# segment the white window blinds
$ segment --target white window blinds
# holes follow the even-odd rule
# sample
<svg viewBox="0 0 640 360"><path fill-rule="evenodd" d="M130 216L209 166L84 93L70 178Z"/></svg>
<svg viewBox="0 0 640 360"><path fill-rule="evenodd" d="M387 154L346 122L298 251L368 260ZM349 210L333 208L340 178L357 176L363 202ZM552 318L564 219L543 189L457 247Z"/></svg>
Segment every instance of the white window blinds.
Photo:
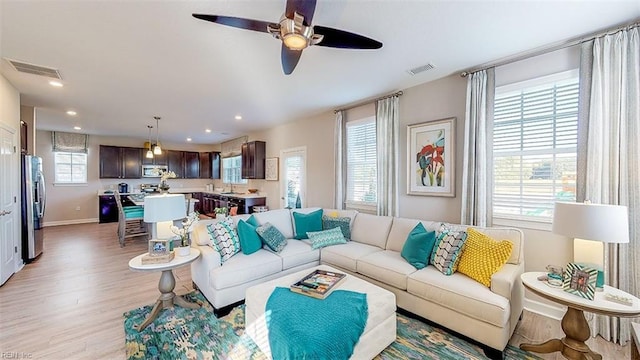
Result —
<svg viewBox="0 0 640 360"><path fill-rule="evenodd" d="M576 163L578 100L578 79L577 70L497 88L495 100L493 134L494 180L493 199L493 217L529 220L551 220L554 201L574 201L576 188Z"/></svg>
<svg viewBox="0 0 640 360"><path fill-rule="evenodd" d="M361 120L346 122L346 167L347 175L346 202L351 204L370 205L375 206L377 202L377 176L376 125L374 116Z"/></svg>

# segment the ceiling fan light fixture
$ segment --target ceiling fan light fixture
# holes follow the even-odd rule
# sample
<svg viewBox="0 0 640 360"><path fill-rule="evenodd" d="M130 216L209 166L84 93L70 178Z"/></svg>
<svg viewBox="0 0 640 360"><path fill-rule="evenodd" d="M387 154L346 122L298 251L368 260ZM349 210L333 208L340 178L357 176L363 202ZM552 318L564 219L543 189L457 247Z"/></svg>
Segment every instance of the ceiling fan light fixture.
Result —
<svg viewBox="0 0 640 360"><path fill-rule="evenodd" d="M302 50L308 46L308 40L302 35L294 33L290 33L283 36L282 40L287 48L294 50Z"/></svg>

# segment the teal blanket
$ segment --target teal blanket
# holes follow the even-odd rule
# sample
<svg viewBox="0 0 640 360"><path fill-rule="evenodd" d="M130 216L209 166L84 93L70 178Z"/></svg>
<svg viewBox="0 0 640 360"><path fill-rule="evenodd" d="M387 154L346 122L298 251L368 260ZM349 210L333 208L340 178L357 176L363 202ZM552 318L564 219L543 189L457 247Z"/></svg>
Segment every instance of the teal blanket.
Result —
<svg viewBox="0 0 640 360"><path fill-rule="evenodd" d="M277 287L267 301L266 308L269 333L269 342L273 359L348 359L352 354L355 346L363 332L367 321L368 308L365 294L342 290L336 290L323 300L292 292L287 288Z"/></svg>

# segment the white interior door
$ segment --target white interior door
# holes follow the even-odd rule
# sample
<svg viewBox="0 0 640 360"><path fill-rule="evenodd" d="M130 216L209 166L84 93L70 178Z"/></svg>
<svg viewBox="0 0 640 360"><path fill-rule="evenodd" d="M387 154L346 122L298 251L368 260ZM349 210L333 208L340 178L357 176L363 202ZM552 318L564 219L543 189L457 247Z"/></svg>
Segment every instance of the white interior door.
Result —
<svg viewBox="0 0 640 360"><path fill-rule="evenodd" d="M280 179L282 179L280 192L281 196L281 208L287 208L306 207L306 147L298 147L280 151Z"/></svg>
<svg viewBox="0 0 640 360"><path fill-rule="evenodd" d="M18 207L16 200L17 194L14 194L18 177L19 166L16 166L17 162L17 155L15 147L15 139L16 133L5 127L0 124L0 284L3 284L14 272L16 266L15 262L17 247L16 242L19 241L17 231L17 224L19 220Z"/></svg>

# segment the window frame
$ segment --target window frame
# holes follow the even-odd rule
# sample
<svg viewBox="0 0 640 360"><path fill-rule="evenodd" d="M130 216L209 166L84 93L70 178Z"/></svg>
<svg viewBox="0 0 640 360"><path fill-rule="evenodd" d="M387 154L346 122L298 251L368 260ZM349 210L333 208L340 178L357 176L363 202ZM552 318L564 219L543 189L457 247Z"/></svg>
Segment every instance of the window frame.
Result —
<svg viewBox="0 0 640 360"><path fill-rule="evenodd" d="M222 180L223 184L238 185L246 185L248 182L248 180L242 178L242 155L233 155L235 156L222 157ZM238 160L238 167L231 167L231 169L237 169L237 173L238 177L237 179L227 179L228 170L225 164L226 161L233 160L237 158ZM239 182L234 182L234 180L239 180Z"/></svg>
<svg viewBox="0 0 640 360"><path fill-rule="evenodd" d="M344 135L345 143L345 175L346 179L345 196L345 207L348 209L353 209L370 213L375 213L377 210L378 199L377 186L377 137L376 120L375 116L370 116L363 118L346 122ZM349 161L349 154L351 153L349 143L349 128L357 126L366 126L369 125L373 125L373 136L375 140L374 144L373 159L368 158L361 161L373 161L374 166L373 167L374 179L373 183L375 184L375 201L365 201L355 200L352 198L354 190L351 185L352 181L351 167Z"/></svg>
<svg viewBox="0 0 640 360"><path fill-rule="evenodd" d="M56 186L88 186L88 172L89 162L88 153L82 152L60 151L53 151L53 157L54 169L53 173L54 175L53 184ZM59 180L59 165L68 165L70 168L71 174L70 172L71 181L63 181ZM84 165L84 181L73 181L74 169L80 165ZM70 162L58 162L58 154L69 154ZM79 155L84 157L84 164L78 164L73 162L74 155Z"/></svg>

